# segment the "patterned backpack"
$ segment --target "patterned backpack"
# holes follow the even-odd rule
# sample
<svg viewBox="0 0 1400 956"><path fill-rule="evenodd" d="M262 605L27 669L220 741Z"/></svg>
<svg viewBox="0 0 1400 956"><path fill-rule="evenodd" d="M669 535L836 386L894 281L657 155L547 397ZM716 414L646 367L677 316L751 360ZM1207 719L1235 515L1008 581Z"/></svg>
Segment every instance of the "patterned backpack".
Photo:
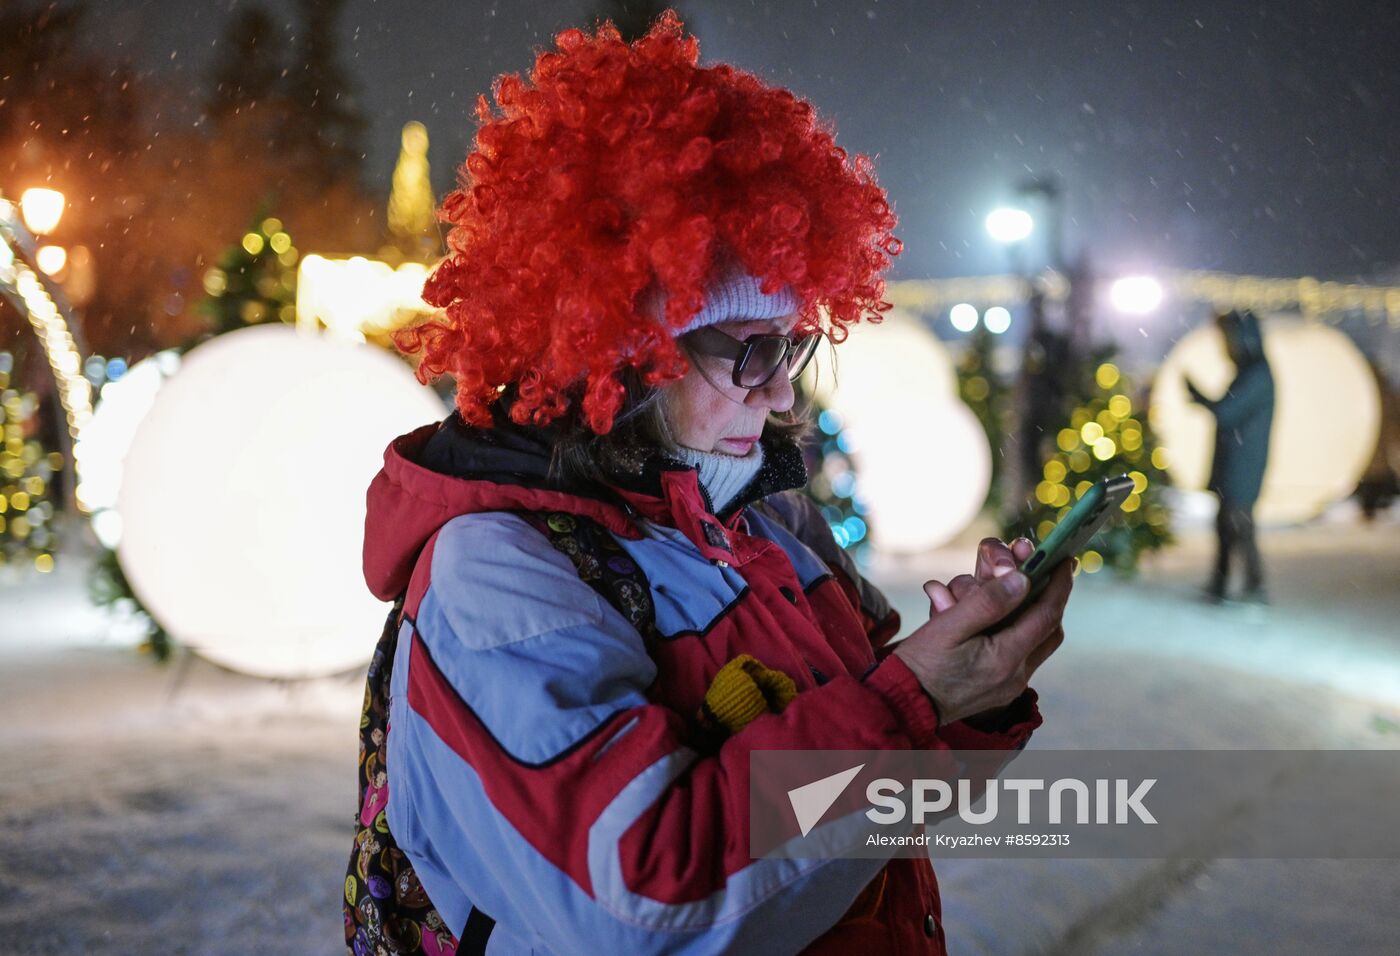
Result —
<svg viewBox="0 0 1400 956"><path fill-rule="evenodd" d="M411 865L389 831L386 813L388 790L385 742L388 729L390 683L404 604L402 595L390 612L370 664L360 727L357 832L345 879L343 907L346 948L356 956L388 954L424 954L428 956L483 953L495 922L482 911L473 908L460 939L455 937L430 902ZM637 628L649 645L657 637L649 585L644 575L611 535L594 522L565 513L518 512L573 563L581 578L590 584Z"/></svg>
<svg viewBox="0 0 1400 956"><path fill-rule="evenodd" d="M345 878L343 910L346 943L353 956L483 954L495 921L474 907L458 940L432 905L406 856L397 846L386 822L388 791L385 743L388 726L389 690L403 607L402 596L390 613L369 666L360 733L358 829ZM590 584L638 630L648 651L660 637L655 625L650 587L645 575L610 534L594 521L566 513L517 512L571 560L581 579ZM691 746L702 752L715 752L724 739L764 712L781 712L797 693L794 680L744 653L729 661L715 674L695 718ZM848 910L846 918L858 918L874 911L885 886L883 870Z"/></svg>

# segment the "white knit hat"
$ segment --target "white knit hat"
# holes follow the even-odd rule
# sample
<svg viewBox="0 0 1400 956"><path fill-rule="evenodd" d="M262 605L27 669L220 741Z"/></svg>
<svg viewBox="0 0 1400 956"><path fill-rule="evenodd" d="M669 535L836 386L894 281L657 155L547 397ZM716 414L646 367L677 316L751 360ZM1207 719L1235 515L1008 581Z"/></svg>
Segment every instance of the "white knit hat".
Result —
<svg viewBox="0 0 1400 956"><path fill-rule="evenodd" d="M780 318L791 314L799 308L800 302L789 285L772 294L765 294L760 291L761 280L746 273L740 263L733 256L720 260L715 277L707 287L705 305L682 327L674 332L673 336L680 336L696 329L721 322L771 319ZM644 298L644 309L659 321L663 316L668 297L657 289Z"/></svg>

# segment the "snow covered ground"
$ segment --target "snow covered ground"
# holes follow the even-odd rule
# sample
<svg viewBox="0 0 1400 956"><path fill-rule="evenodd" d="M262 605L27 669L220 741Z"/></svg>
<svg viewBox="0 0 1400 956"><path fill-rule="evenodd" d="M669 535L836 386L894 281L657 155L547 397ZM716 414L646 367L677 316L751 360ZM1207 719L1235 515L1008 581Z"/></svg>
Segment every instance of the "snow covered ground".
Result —
<svg viewBox="0 0 1400 956"><path fill-rule="evenodd" d="M0 580L0 692L6 702L5 773L0 774L0 953L341 953L339 895L352 833L355 748L362 675L281 685L232 675L200 661L163 668L137 656L83 600L81 563L68 561L53 573ZM1102 576L1080 578L1068 617L1069 640L1036 677L1047 722L1031 744L1035 748L1400 749L1400 524L1393 518L1366 528L1348 520L1271 533L1263 540L1276 604L1266 610L1204 607L1192 595L1208 560L1209 541L1194 533L1129 583ZM938 860L950 949L956 955L1026 953L1391 953L1400 934L1400 861L1216 860L1204 839L1166 860ZM913 565L886 564L873 571L905 614L906 631L927 612L919 582L960 572L969 562L976 534Z"/></svg>

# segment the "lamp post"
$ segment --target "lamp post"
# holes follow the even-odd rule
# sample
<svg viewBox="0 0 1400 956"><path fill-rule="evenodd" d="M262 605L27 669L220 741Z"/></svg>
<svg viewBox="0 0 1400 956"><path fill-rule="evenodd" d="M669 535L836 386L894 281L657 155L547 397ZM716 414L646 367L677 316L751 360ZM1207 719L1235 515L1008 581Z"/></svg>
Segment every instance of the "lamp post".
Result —
<svg viewBox="0 0 1400 956"><path fill-rule="evenodd" d="M1034 231L1035 219L1024 209L1007 207L993 211L986 219L986 228L993 239L1007 246L1013 270L1021 275L1026 295L1029 326L1023 345L1020 372L1013 396L1013 406L1016 410L1015 447L1007 477L1011 487L1003 500L1014 505L1029 498L1042 470L1041 445L1046 435L1054 435L1062 409L1064 390L1063 376L1069 372L1077 310L1070 308L1071 335L1067 336L1049 329L1045 313L1046 290L1024 252L1024 244ZM1017 184L1015 191L1020 199L1037 200L1044 207L1047 267L1063 274L1063 190L1055 177L1030 177Z"/></svg>

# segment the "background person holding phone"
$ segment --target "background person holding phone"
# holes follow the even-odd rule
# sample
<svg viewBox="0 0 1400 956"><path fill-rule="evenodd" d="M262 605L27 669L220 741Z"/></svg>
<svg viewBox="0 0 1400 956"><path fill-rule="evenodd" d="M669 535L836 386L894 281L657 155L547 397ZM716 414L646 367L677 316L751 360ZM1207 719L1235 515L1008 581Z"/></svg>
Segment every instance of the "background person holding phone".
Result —
<svg viewBox="0 0 1400 956"><path fill-rule="evenodd" d="M1192 401L1205 407L1216 419L1213 461L1208 487L1219 499L1216 526L1218 542L1215 566L1203 593L1208 601L1221 602L1226 596L1230 565L1235 554L1243 557L1245 576L1242 600L1267 604L1262 561L1256 538L1253 510L1259 496L1268 458L1275 394L1274 379L1264 352L1260 323L1252 311L1228 311L1215 319L1237 374L1220 399L1208 399L1188 377L1184 382Z"/></svg>

